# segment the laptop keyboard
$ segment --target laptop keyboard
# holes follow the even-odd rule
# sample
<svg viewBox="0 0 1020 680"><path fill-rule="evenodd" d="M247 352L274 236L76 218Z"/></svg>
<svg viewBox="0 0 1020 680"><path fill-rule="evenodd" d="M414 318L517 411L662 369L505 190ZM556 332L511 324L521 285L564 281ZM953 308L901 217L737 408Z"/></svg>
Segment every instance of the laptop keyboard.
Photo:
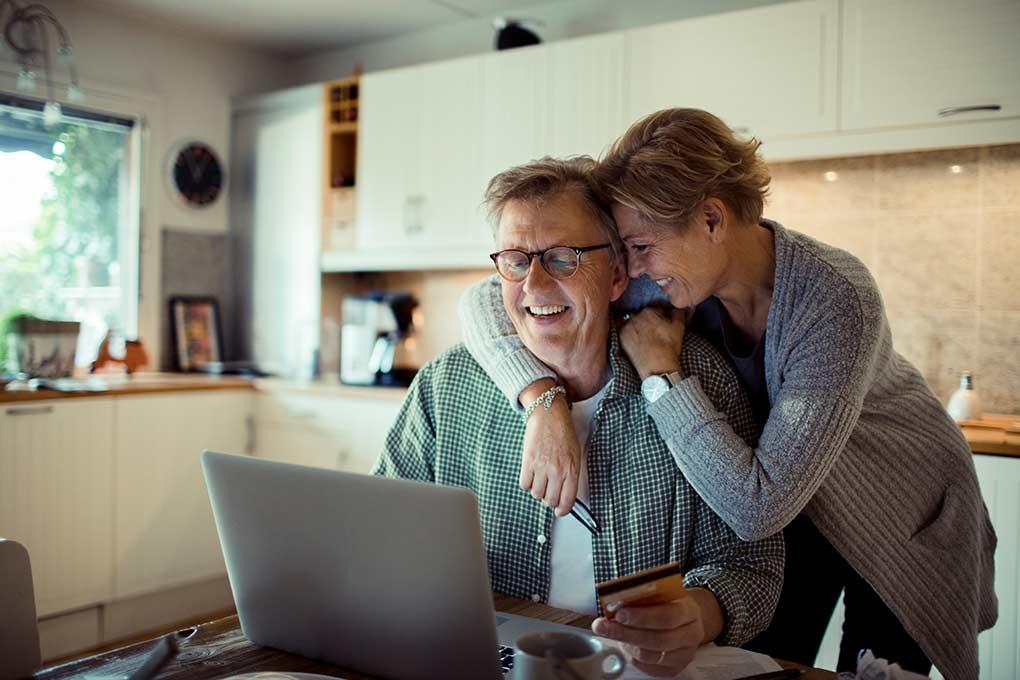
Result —
<svg viewBox="0 0 1020 680"><path fill-rule="evenodd" d="M514 653L514 649L510 647L500 646L499 649L499 655L503 673L505 674L510 672L513 667Z"/></svg>

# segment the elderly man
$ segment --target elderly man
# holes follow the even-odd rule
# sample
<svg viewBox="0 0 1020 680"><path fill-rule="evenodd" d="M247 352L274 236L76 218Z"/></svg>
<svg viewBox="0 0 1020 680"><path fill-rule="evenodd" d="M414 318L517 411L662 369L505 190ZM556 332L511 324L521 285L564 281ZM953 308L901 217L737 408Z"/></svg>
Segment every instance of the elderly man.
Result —
<svg viewBox="0 0 1020 680"><path fill-rule="evenodd" d="M499 251L491 256L502 279L503 302L524 345L556 372L562 382L522 413L516 412L462 345L453 348L426 365L414 380L374 473L466 487L477 494L492 586L496 591L594 615L598 613L594 584L673 561L680 563L688 596L666 605L624 608L593 623L594 632L627 644L641 670L657 675L672 675L685 668L702 642L740 644L766 627L781 589L784 551L780 536L753 543L742 543L697 495L677 468L646 411L637 374L620 352L609 307L628 284L612 220L598 203L589 175L594 163L591 159L542 160L503 172L492 180L485 197L495 224ZM563 396L571 402L574 425L583 449L579 498L587 502L601 529L591 533L572 515L559 517L519 487L518 474L527 413ZM728 364L705 342L693 336L684 342L681 359L686 372L699 376L717 407L737 426L754 428L749 404Z"/></svg>

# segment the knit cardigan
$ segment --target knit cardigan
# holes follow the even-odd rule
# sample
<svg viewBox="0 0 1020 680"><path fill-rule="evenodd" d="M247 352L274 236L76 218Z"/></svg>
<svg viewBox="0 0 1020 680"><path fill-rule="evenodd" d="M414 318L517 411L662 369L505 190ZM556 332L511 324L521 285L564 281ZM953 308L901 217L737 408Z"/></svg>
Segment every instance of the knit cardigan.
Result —
<svg viewBox="0 0 1020 680"><path fill-rule="evenodd" d="M766 220L775 237L775 281L766 329L765 372L771 410L756 449L737 436L691 376L648 408L678 467L711 508L744 540L756 540L781 530L802 511L857 572L866 579L947 680L967 680L978 677L977 634L997 621L997 599L993 590L996 537L980 493L970 448L915 367L893 350L891 334L877 285L863 264L852 255ZM475 284L461 299L460 310L468 349L514 404L522 388L550 372L523 347L503 309L498 283L491 279Z"/></svg>

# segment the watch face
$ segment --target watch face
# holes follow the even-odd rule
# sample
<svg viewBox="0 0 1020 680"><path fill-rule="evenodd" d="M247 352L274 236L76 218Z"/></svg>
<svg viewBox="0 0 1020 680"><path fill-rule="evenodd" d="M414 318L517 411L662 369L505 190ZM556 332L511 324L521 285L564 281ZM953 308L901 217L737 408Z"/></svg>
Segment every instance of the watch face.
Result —
<svg viewBox="0 0 1020 680"><path fill-rule="evenodd" d="M667 392L672 386L669 380L663 375L651 375L644 379L641 384L641 393L648 402L654 402Z"/></svg>
<svg viewBox="0 0 1020 680"><path fill-rule="evenodd" d="M224 172L219 159L213 150L205 144L195 142L182 147L173 159L173 164L170 171L173 188L187 204L198 207L204 207L213 203L219 196L223 188L224 180Z"/></svg>

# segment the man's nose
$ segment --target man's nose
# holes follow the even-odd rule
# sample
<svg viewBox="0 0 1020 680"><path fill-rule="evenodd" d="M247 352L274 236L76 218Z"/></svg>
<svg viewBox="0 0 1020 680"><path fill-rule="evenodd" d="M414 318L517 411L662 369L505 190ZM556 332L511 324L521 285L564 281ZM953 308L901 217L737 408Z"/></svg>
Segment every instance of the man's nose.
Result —
<svg viewBox="0 0 1020 680"><path fill-rule="evenodd" d="M524 281L524 293L531 293L546 290L551 286L554 280L546 271L542 265L539 257L535 257L531 260L528 273Z"/></svg>

